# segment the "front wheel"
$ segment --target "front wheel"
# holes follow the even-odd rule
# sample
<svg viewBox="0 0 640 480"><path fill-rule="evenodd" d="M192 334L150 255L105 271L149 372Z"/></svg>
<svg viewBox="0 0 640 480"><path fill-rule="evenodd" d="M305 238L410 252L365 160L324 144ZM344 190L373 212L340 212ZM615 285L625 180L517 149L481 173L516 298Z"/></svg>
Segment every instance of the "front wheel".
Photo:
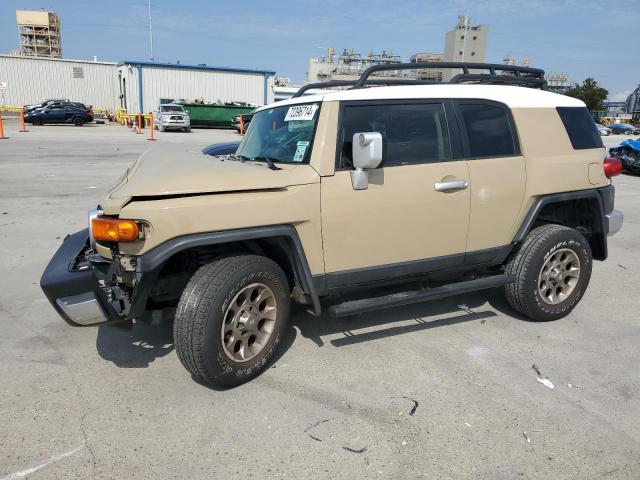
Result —
<svg viewBox="0 0 640 480"><path fill-rule="evenodd" d="M40 126L43 125L43 120L38 117L33 117L31 120L32 125L36 126Z"/></svg>
<svg viewBox="0 0 640 480"><path fill-rule="evenodd" d="M280 267L268 258L255 255L236 255L222 258L200 268L193 276L185 288L177 308L174 326L174 342L178 356L185 367L193 376L205 383L223 386L235 386L250 380L263 370L274 353L285 331L289 319L290 293L287 279Z"/></svg>
<svg viewBox="0 0 640 480"><path fill-rule="evenodd" d="M584 236L574 229L558 225L550 224L538 227L531 231L520 249L507 265L506 273L516 276L516 281L505 287L506 298L511 306L525 316L536 321L547 321L560 319L568 315L579 302L588 286L592 268L592 255L590 247Z"/></svg>

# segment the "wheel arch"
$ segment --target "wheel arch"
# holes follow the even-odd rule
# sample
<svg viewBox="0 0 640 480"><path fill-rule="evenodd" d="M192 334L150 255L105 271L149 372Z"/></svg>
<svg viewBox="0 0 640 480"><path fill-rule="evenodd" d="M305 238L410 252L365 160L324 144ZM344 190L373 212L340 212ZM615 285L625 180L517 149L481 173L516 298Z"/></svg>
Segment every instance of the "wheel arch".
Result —
<svg viewBox="0 0 640 480"><path fill-rule="evenodd" d="M605 215L613 210L614 187L610 185L603 188L561 193L541 196L536 198L514 238L512 243L521 244L532 229L545 224L554 224L563 225L577 230L585 236L591 248L595 260L603 260L607 259L607 224Z"/></svg>
<svg viewBox="0 0 640 480"><path fill-rule="evenodd" d="M250 252L268 257L278 263L293 286L298 281L304 294L310 297L315 315L320 315L321 309L318 295L314 286L309 266L298 233L292 225L271 226L187 235L171 239L137 258L136 269L137 285L133 294L129 315L132 319L142 314L145 309L150 294L164 267L180 254L191 251L205 251L213 247L226 252Z"/></svg>

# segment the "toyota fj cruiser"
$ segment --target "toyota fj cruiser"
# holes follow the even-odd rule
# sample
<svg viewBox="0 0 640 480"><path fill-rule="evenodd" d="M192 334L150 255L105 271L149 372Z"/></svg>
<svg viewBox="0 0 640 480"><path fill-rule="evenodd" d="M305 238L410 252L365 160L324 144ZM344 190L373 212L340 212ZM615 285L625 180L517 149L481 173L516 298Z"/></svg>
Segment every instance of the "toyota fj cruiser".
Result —
<svg viewBox="0 0 640 480"><path fill-rule="evenodd" d="M500 65L446 63L373 66L356 81L304 86L293 99L258 108L236 153L225 158L166 148L146 152L89 214L89 228L67 237L42 276L41 286L56 311L72 326L139 319L146 311L175 306L174 339L179 359L193 376L210 384L237 385L259 374L273 354L287 324L291 301L305 305L318 316L327 297L335 301L328 309L330 316L343 316L502 286L512 308L534 321L556 320L569 314L586 292L594 261L607 259L607 237L622 228L622 214L614 208L614 189L609 178L620 172L620 161L605 158L605 150L593 120L582 101L545 91L544 72L538 69ZM460 68L462 72L445 85L372 76L376 71L402 68ZM371 287L394 284L393 294L372 297ZM359 290L359 299L346 300L341 292ZM407 287L414 281L422 287Z"/></svg>

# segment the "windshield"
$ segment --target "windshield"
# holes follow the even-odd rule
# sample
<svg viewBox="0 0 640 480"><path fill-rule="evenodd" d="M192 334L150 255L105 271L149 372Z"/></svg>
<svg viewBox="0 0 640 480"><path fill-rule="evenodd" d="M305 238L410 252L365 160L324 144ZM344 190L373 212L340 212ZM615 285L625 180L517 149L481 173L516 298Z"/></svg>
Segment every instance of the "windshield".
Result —
<svg viewBox="0 0 640 480"><path fill-rule="evenodd" d="M184 112L184 110L182 106L162 106L161 108L161 112Z"/></svg>
<svg viewBox="0 0 640 480"><path fill-rule="evenodd" d="M312 138L319 113L319 103L308 103L307 104L289 105L267 109L255 113L249 125L248 130L237 151L235 156L259 160L266 157L274 162L289 163L308 163L310 154Z"/></svg>

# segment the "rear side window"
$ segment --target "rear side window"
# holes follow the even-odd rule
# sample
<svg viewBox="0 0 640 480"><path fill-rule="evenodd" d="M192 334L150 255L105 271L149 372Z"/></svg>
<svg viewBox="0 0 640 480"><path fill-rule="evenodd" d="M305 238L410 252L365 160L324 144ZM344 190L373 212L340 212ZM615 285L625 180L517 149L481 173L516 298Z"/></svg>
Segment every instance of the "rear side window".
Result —
<svg viewBox="0 0 640 480"><path fill-rule="evenodd" d="M584 149L603 148L604 146L601 138L594 121L591 115L586 107L557 107L556 109L563 123L572 145L574 149L579 150Z"/></svg>
<svg viewBox="0 0 640 480"><path fill-rule="evenodd" d="M462 118L468 141L468 156L472 158L510 156L519 155L519 151L510 120L506 107L482 103L458 103L457 108Z"/></svg>
<svg viewBox="0 0 640 480"><path fill-rule="evenodd" d="M441 103L415 103L411 104L361 105L348 105L344 107L340 133L342 148L337 168L352 168L352 138L355 133L364 132L380 132L383 138L383 166L387 167L447 161L451 159L451 149L444 107Z"/></svg>

